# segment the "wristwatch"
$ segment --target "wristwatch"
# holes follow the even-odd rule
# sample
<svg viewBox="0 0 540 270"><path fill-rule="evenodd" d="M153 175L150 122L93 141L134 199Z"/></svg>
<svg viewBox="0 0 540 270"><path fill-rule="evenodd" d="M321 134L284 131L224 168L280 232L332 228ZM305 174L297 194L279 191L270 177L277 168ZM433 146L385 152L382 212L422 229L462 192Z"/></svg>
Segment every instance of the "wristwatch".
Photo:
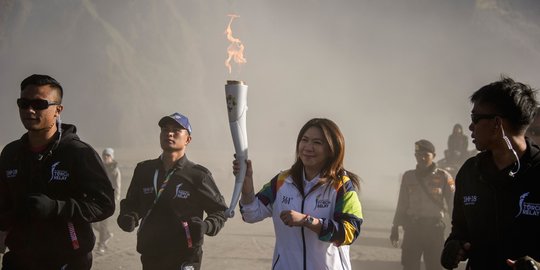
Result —
<svg viewBox="0 0 540 270"><path fill-rule="evenodd" d="M305 224L313 225L315 219L311 216L310 215L306 215L305 222L304 220Z"/></svg>

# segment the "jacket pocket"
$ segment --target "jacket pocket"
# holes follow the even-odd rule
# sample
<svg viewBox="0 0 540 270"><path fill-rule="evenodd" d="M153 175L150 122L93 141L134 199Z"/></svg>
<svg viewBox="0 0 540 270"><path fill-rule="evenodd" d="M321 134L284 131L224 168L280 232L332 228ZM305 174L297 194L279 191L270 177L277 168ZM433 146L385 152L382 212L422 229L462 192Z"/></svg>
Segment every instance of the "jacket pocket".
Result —
<svg viewBox="0 0 540 270"><path fill-rule="evenodd" d="M185 227L182 222L177 222L176 217L160 215L153 213L153 214L145 218L143 224L137 233L137 251L142 254L152 255L153 254L160 254L164 252L179 253L189 251L194 244L193 239L193 233L190 229L188 223Z"/></svg>

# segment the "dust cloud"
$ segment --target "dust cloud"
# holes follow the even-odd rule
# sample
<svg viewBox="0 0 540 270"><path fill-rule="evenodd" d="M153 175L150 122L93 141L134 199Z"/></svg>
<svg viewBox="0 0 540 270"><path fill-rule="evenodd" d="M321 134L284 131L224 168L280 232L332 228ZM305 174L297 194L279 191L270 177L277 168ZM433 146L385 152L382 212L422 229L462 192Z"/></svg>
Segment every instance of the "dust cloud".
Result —
<svg viewBox="0 0 540 270"><path fill-rule="evenodd" d="M248 103L248 131L250 157L254 162L257 177L261 183L292 164L296 135L302 124L312 117L326 117L335 121L342 129L347 142L346 167L363 177L364 195L383 198L393 205L396 199L399 174L414 167L413 142L424 137L435 143L440 159L453 125L458 122L467 128L470 105L467 99L473 91L505 74L540 88L540 4L535 0L502 1L498 0L452 1L439 0L379 1L354 0L340 1L311 0L295 1L197 1L96 1L88 0L74 1L0 0L0 7L0 120L3 127L0 136L0 146L21 136L24 130L19 121L15 99L19 96L19 82L32 73L48 74L59 80L65 89L63 121L76 124L80 136L98 149L109 146L117 148L117 155L130 162L156 157L159 153L157 120L162 116L177 111L189 116L193 126L193 140L188 151L190 158L208 166L219 179L219 186L233 185L230 170L233 149L226 113L224 86L228 79L244 80L249 86ZM239 15L232 25L236 36L245 44L246 64L229 75L224 65L228 43L224 32L231 13Z"/></svg>

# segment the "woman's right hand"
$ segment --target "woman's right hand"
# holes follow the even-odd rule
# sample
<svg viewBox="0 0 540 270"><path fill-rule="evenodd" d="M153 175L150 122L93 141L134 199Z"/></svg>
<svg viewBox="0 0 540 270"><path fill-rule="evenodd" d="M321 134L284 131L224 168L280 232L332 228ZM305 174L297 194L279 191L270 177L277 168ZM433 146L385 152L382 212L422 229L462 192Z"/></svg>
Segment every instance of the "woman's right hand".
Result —
<svg viewBox="0 0 540 270"><path fill-rule="evenodd" d="M252 163L249 159L245 161L247 166L246 171L246 176L245 174L242 190L241 204L248 204L252 202L255 196L254 196L253 175ZM233 162L233 173L235 176L239 173L240 169L240 161L235 159Z"/></svg>
<svg viewBox="0 0 540 270"><path fill-rule="evenodd" d="M247 159L249 160L246 160L246 165L247 165L245 178L252 178L253 173L252 164L251 160ZM236 176L240 170L240 161L236 159L234 160L233 161L233 174Z"/></svg>

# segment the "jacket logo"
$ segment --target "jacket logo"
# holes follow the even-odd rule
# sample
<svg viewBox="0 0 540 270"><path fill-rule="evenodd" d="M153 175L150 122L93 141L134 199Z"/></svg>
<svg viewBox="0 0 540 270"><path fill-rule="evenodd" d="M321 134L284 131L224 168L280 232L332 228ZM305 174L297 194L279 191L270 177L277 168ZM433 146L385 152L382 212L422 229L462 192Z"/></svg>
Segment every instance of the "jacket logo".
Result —
<svg viewBox="0 0 540 270"><path fill-rule="evenodd" d="M143 187L143 194L150 194L154 192L154 188L152 187Z"/></svg>
<svg viewBox="0 0 540 270"><path fill-rule="evenodd" d="M515 216L516 218L521 215L534 216L540 216L540 204L538 203L531 203L525 202L525 198L529 195L530 192L526 192L521 195L519 201L519 211L517 215Z"/></svg>
<svg viewBox="0 0 540 270"><path fill-rule="evenodd" d="M324 200L316 199L316 207L319 208L328 208L330 205L330 200Z"/></svg>
<svg viewBox="0 0 540 270"><path fill-rule="evenodd" d="M18 173L17 169L13 169L11 170L7 170L6 173L6 178L13 178L17 176L17 171Z"/></svg>
<svg viewBox="0 0 540 270"><path fill-rule="evenodd" d="M470 195L472 196L463 196L463 202L465 206L471 206L476 205L476 204L478 200L478 196L474 195Z"/></svg>
<svg viewBox="0 0 540 270"><path fill-rule="evenodd" d="M289 205L291 203L292 197L283 196L282 200L282 204L286 204Z"/></svg>
<svg viewBox="0 0 540 270"><path fill-rule="evenodd" d="M55 162L51 167L51 177L49 181L49 182L54 181L67 181L68 176L69 178L69 174L67 171L63 170L56 169L56 167L61 163L59 162Z"/></svg>
<svg viewBox="0 0 540 270"><path fill-rule="evenodd" d="M176 186L176 192L174 198L173 196L173 200L175 198L187 199L190 195L190 192L188 191L182 190L180 189L183 184L184 183L181 183Z"/></svg>

